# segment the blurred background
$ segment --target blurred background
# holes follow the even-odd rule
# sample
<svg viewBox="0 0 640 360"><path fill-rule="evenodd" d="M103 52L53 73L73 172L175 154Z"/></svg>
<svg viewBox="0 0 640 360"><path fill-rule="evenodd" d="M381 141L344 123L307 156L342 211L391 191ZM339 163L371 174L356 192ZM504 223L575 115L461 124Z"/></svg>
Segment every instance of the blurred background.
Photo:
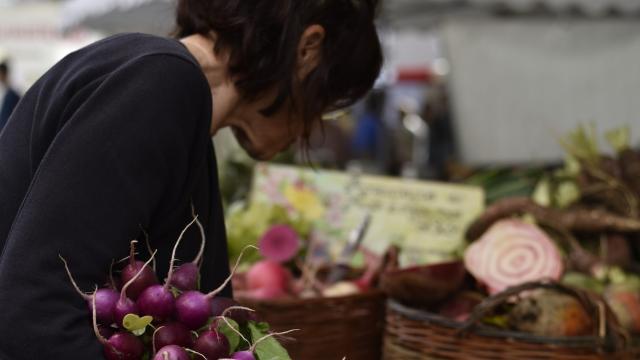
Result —
<svg viewBox="0 0 640 360"><path fill-rule="evenodd" d="M564 153L559 139L580 124L591 124L599 130L640 125L640 66L640 0L387 0L382 2L378 22L386 56L384 69L372 93L351 109L328 115L323 128L314 135L310 160L316 167L414 178L469 182L487 186L508 185L492 189L499 195L530 192L542 171L562 163ZM169 0L0 0L0 57L9 67L8 85L21 94L51 66L67 54L89 43L119 32L140 32L167 35L173 27L173 2ZM238 148L230 134L220 133L216 141L226 201L230 202L246 194L253 164ZM306 163L295 149L276 160L287 163ZM631 135L631 144L638 146L640 136L638 131Z"/></svg>

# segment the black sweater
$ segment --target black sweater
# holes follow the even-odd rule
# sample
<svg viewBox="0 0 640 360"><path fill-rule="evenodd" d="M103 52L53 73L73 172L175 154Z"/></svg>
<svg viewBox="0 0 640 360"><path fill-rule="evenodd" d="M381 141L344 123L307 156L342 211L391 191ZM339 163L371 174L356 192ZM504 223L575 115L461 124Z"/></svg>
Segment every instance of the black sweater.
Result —
<svg viewBox="0 0 640 360"><path fill-rule="evenodd" d="M103 359L102 350L93 333L87 304L72 288L58 256L64 256L81 288L88 292L105 283L111 261L128 256L129 241L140 236L142 227L149 233L151 246L157 249L159 279L165 279L171 250L179 233L190 220L192 198L207 235L201 283L204 290L217 287L228 274L225 233L214 153L209 135L212 101L207 82L198 64L182 44L175 40L139 34L122 34L96 43L67 56L42 77L26 94L0 134L0 314L0 360L64 359L69 360ZM187 234L178 252L178 259L191 260L200 246L198 232L194 226ZM141 241L140 256L145 261L149 256Z"/></svg>

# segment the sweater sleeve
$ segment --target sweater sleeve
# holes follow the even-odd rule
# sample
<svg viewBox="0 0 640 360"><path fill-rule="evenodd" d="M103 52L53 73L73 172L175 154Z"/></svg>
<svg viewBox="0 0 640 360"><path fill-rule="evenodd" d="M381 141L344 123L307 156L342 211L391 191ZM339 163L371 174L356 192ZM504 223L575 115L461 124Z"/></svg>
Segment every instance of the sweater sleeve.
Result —
<svg viewBox="0 0 640 360"><path fill-rule="evenodd" d="M188 167L193 164L203 131L208 130L204 114L210 103L203 90L206 82L195 65L172 55L148 55L125 65L109 75L71 116L56 136L39 166L26 196L10 230L0 262L0 360L29 360L41 358L74 360L103 359L102 350L93 333L87 303L72 289L58 254L65 257L80 287L87 292L93 291L94 284L102 285L112 259L119 259L127 255L130 240L139 234L140 228L154 221L179 198L183 197L188 181Z"/></svg>

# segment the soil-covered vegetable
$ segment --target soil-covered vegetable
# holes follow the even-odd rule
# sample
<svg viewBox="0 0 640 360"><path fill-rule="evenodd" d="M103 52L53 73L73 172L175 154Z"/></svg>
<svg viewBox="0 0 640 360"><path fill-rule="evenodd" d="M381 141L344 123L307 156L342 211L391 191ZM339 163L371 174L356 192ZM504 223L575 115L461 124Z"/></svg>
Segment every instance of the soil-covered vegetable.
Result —
<svg viewBox="0 0 640 360"><path fill-rule="evenodd" d="M580 302L571 296L547 290L533 292L519 301L515 305L508 315L508 322L511 329L522 331L543 336L585 336L592 333L594 325L590 314L588 314Z"/></svg>

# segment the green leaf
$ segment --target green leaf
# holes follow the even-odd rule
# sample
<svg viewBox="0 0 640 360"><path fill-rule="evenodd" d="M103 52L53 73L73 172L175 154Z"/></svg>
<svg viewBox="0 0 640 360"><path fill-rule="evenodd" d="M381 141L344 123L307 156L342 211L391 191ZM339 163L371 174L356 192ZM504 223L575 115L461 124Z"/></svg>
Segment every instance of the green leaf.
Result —
<svg viewBox="0 0 640 360"><path fill-rule="evenodd" d="M240 327L237 322L232 319L227 318L228 324L224 320L220 320L218 324L217 330L225 336L229 340L230 348L232 353L236 351L240 342L240 337L238 333Z"/></svg>
<svg viewBox="0 0 640 360"><path fill-rule="evenodd" d="M619 153L629 148L630 146L630 129L628 125L627 125L609 131L605 133L605 137L607 141L614 150Z"/></svg>
<svg viewBox="0 0 640 360"><path fill-rule="evenodd" d="M123 319L123 324L124 328L128 330L138 337L144 334L148 325L153 321L153 316L147 316L140 317L135 314L127 314Z"/></svg>
<svg viewBox="0 0 640 360"><path fill-rule="evenodd" d="M256 347L254 352L258 360L291 360L291 359L286 350L274 337L269 337L269 338L262 340ZM248 324L251 334L251 339L254 343L264 336L268 334L268 325L265 323L261 323L249 322Z"/></svg>

